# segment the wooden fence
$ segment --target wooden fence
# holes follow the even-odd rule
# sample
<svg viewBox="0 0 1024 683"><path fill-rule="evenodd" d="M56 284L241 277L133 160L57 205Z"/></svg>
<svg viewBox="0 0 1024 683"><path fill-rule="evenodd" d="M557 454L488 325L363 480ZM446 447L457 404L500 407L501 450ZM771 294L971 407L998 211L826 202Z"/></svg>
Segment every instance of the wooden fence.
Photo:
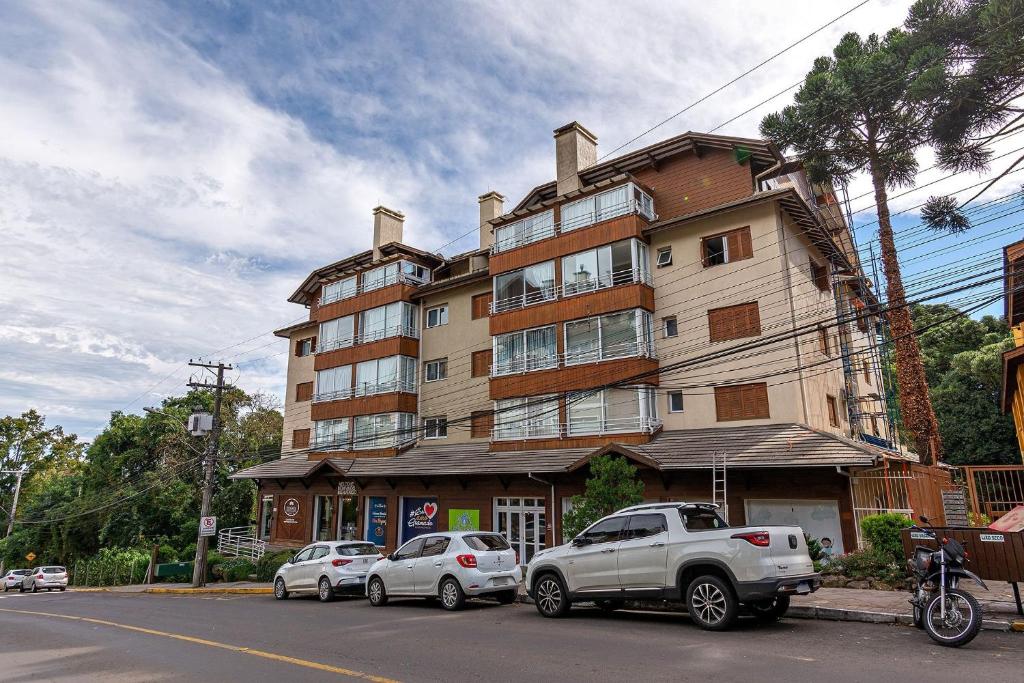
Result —
<svg viewBox="0 0 1024 683"><path fill-rule="evenodd" d="M994 521L1017 506L1024 505L1024 465L1021 466L967 466L962 468L964 485L966 486L970 507L973 512L985 515Z"/></svg>

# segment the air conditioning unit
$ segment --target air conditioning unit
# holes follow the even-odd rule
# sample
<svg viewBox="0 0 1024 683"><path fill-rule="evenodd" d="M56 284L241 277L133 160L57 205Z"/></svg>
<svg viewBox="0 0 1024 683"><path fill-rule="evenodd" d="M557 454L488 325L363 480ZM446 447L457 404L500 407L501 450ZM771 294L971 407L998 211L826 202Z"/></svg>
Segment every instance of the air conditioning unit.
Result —
<svg viewBox="0 0 1024 683"><path fill-rule="evenodd" d="M212 414L203 412L198 412L192 414L189 418L187 424L189 433L195 436L202 436L207 434L212 431L213 423L213 418Z"/></svg>

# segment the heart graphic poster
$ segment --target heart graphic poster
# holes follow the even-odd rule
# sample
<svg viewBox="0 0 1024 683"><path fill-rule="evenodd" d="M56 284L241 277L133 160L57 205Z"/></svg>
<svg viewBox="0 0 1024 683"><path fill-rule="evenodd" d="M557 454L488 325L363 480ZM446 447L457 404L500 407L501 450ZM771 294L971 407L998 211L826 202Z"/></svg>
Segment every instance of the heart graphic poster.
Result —
<svg viewBox="0 0 1024 683"><path fill-rule="evenodd" d="M419 535L437 531L438 507L436 498L408 498L403 499L402 542L404 542Z"/></svg>

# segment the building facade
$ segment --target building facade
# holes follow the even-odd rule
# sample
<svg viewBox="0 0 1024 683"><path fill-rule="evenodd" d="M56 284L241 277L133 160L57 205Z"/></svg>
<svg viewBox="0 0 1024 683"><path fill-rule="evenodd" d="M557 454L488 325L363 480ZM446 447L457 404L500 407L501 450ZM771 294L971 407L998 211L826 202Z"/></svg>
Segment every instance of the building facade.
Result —
<svg viewBox="0 0 1024 683"><path fill-rule="evenodd" d="M841 551L857 544L853 474L902 455L893 449L877 355L877 305L833 191L809 185L801 169L765 141L689 133L598 163L596 137L575 121L555 132L555 180L536 187L510 209L495 191L480 197L479 249L446 258L403 244L404 215L381 206L374 210L372 248L313 271L289 299L309 309L309 320L276 332L290 342L283 457L233 475L257 480L260 491L259 533L272 545L291 546L326 538L365 538L390 549L424 531L471 528L502 531L526 562L537 549L564 541L561 520L574 495L582 492L592 457L611 452L636 464L649 500L711 500L717 463L721 502L732 523L799 523L813 536L830 538Z"/></svg>

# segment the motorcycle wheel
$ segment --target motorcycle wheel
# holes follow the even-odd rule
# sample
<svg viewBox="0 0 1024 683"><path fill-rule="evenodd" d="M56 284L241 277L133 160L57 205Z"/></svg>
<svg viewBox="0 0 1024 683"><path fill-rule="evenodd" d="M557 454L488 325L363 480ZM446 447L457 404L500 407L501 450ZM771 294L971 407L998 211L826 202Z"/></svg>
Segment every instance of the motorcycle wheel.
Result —
<svg viewBox="0 0 1024 683"><path fill-rule="evenodd" d="M968 592L958 589L946 589L945 619L941 616L942 608L942 595L937 592L929 601L924 609L923 620L924 629L935 642L943 646L952 647L960 647L972 641L981 629L982 623L982 609L976 598Z"/></svg>

